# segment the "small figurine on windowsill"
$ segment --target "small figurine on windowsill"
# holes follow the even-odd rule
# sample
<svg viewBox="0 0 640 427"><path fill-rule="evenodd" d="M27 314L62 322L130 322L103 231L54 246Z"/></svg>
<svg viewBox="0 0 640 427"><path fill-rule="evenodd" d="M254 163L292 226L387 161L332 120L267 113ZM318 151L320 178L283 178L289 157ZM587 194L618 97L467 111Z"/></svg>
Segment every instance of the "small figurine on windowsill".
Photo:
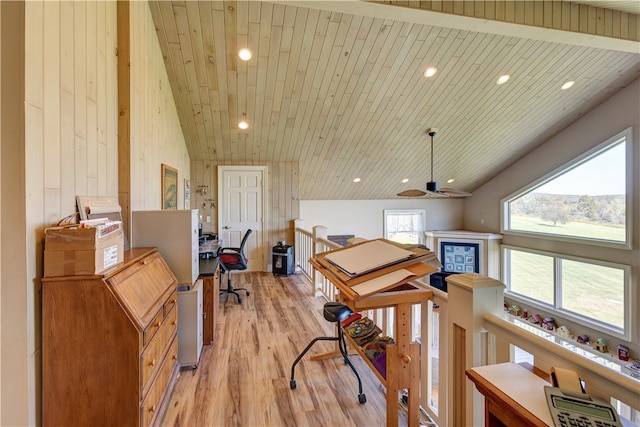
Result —
<svg viewBox="0 0 640 427"><path fill-rule="evenodd" d="M538 313L531 315L528 320L532 323L541 326L543 319L540 314L536 314Z"/></svg>
<svg viewBox="0 0 640 427"><path fill-rule="evenodd" d="M549 331L553 331L556 327L556 323L554 318L550 317L546 318L543 319L541 326L542 328L547 330Z"/></svg>
<svg viewBox="0 0 640 427"><path fill-rule="evenodd" d="M598 338L594 343L594 348L598 351L603 352L601 353L606 353L608 352L607 343L603 338Z"/></svg>
<svg viewBox="0 0 640 427"><path fill-rule="evenodd" d="M520 316L521 314L521 309L520 307L516 305L511 305L508 310L511 315L516 316Z"/></svg>
<svg viewBox="0 0 640 427"><path fill-rule="evenodd" d="M630 357L629 348L621 344L619 345L618 346L618 357L619 359L624 361L628 361Z"/></svg>
<svg viewBox="0 0 640 427"><path fill-rule="evenodd" d="M583 334L577 337L577 342L581 344L584 344L589 345L590 343L589 338L588 336Z"/></svg>
<svg viewBox="0 0 640 427"><path fill-rule="evenodd" d="M568 327L563 325L556 329L556 333L560 336L564 338L571 339L575 338L574 337L569 330Z"/></svg>

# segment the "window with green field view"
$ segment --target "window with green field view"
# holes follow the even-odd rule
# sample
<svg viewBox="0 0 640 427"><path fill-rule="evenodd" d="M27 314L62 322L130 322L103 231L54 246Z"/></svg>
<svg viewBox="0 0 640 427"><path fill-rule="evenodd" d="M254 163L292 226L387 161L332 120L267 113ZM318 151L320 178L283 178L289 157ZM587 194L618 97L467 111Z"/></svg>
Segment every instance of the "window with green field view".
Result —
<svg viewBox="0 0 640 427"><path fill-rule="evenodd" d="M534 301L569 316L587 320L615 332L626 333L625 321L628 310L627 292L629 277L629 267L607 263L596 263L592 260L571 259L559 255L535 252L504 246L503 253L505 270L504 277L508 292L519 295L529 300Z"/></svg>
<svg viewBox="0 0 640 427"><path fill-rule="evenodd" d="M628 165L627 141L631 141L629 129L605 142L590 152L555 171L518 194L503 201L504 217L504 232L509 231L547 236L552 235L585 240L628 244L629 237L627 220L630 216L626 198L632 189L627 188L627 174L632 173Z"/></svg>
<svg viewBox="0 0 640 427"><path fill-rule="evenodd" d="M389 240L407 244L422 244L426 221L426 210L422 209L407 209L405 210L384 210L384 237Z"/></svg>

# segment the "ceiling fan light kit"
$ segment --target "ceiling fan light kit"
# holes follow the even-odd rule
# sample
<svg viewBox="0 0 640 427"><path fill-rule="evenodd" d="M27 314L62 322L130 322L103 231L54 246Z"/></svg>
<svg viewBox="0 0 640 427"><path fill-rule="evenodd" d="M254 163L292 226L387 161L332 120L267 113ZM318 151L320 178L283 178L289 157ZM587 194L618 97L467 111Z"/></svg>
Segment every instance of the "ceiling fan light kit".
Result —
<svg viewBox="0 0 640 427"><path fill-rule="evenodd" d="M433 165L434 161L433 150L433 137L437 134L438 130L437 128L427 128L426 133L430 136L431 162L431 180L426 185L426 191L416 189L406 190L396 194L400 197L409 197L413 198L428 195L429 197L436 198L448 197L453 198L463 198L471 195L471 193L451 188L445 188L439 189L438 183L433 178Z"/></svg>

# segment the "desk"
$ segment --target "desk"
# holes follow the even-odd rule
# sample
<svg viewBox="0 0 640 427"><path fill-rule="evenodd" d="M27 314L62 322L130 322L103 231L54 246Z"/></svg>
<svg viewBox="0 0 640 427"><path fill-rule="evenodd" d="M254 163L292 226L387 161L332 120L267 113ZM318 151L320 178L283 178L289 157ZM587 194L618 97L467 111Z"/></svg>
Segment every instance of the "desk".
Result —
<svg viewBox="0 0 640 427"><path fill-rule="evenodd" d="M218 313L219 297L219 279L218 258L213 256L206 258L200 258L199 263L199 277L203 279L203 343L206 345L212 344L215 336L216 318Z"/></svg>
<svg viewBox="0 0 640 427"><path fill-rule="evenodd" d="M485 398L485 420L484 425L488 427L509 426L554 426L548 406L544 389L549 383L518 364L512 363L503 363L472 368L466 371L466 375L475 385L478 390Z"/></svg>

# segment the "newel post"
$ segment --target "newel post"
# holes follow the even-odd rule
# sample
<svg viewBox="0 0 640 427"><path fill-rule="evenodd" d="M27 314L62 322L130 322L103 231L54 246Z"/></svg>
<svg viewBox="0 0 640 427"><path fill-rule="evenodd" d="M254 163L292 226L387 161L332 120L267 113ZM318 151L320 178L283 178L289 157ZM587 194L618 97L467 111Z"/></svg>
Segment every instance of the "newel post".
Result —
<svg viewBox="0 0 640 427"><path fill-rule="evenodd" d="M483 425L484 421L482 396L474 390L472 382L466 378L465 371L470 368L488 364L488 354L495 352L488 348L487 332L483 325L483 317L485 313L500 315L503 311L505 285L500 281L474 273L468 274L455 274L447 277L448 301L449 306L447 323L449 366L447 377L448 381L448 419L452 426L460 426Z"/></svg>
<svg viewBox="0 0 640 427"><path fill-rule="evenodd" d="M327 239L328 234L328 230L326 226L317 225L312 228L313 232L313 254L314 258L318 253L321 253L323 248L322 244L317 240L321 238ZM323 276L318 272L314 269L313 279L314 287L314 296L318 296L322 295L322 284Z"/></svg>

